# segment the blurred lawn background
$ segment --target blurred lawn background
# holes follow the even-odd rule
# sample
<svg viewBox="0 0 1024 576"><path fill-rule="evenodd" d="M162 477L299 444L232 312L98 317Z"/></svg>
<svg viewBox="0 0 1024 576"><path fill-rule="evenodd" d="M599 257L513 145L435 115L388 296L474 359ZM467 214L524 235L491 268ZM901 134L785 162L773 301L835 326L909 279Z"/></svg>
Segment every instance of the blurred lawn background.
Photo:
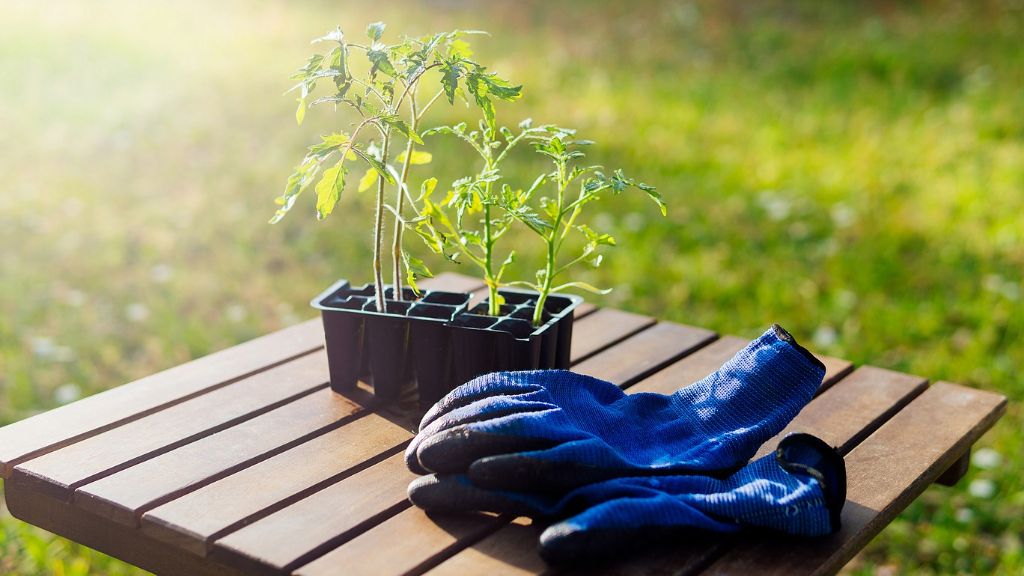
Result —
<svg viewBox="0 0 1024 576"><path fill-rule="evenodd" d="M308 299L337 277L369 280L370 194L349 193L328 222L314 222L311 197L276 228L265 224L289 170L319 133L343 121L327 109L314 111L296 128L287 77L312 52L308 40L340 23L355 37L373 20L386 20L390 32L423 33L459 27L490 30L492 37L473 39L480 59L525 86L523 102L499 109L499 118L511 125L526 117L573 126L597 142L590 157L657 185L671 206L666 220L640 195L616 198L597 208L590 222L620 240L600 270L583 272L583 280L616 288L604 303L751 338L777 320L819 352L1002 392L1012 398L1008 416L980 443L970 473L954 488L932 487L846 569L854 573L1021 573L1024 569L1024 486L1022 480L1024 294L1024 2L998 2L543 2L202 2L0 2L0 394L1 425L311 317ZM135 569L22 524L0 509L0 574L125 574ZM444 184L470 169L458 144L436 140L433 166L413 174L414 182L434 169ZM538 249L525 234L510 242L522 252L521 271L537 262ZM522 164L515 178L532 180Z"/></svg>

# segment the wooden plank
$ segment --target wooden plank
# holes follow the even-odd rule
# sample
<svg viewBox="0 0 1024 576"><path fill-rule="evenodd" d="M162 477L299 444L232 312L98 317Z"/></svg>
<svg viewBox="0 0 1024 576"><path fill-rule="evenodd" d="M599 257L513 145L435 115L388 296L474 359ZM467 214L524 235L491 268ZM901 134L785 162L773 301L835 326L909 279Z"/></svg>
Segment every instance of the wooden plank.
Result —
<svg viewBox="0 0 1024 576"><path fill-rule="evenodd" d="M320 319L316 318L143 378L127 385L120 386L7 426L0 429L0 477L9 478L17 464L111 429L245 378L272 367L295 359L323 347L323 331ZM482 281L453 273L444 273L422 282L423 287L442 290L471 292L480 288Z"/></svg>
<svg viewBox="0 0 1024 576"><path fill-rule="evenodd" d="M774 574L831 574L837 572L899 513L947 469L998 420L1005 410L1006 398L1001 395L938 381L858 446L846 458L848 485L847 501L842 514L842 529L831 537L812 541L775 537L750 537L707 570L709 574L737 574L764 573L769 566Z"/></svg>
<svg viewBox="0 0 1024 576"><path fill-rule="evenodd" d="M654 324L654 318L613 309L601 309L574 324L573 328L572 351L572 357L578 360L584 359L615 343L620 341Z"/></svg>
<svg viewBox="0 0 1024 576"><path fill-rule="evenodd" d="M279 406L327 385L328 375L326 355L322 350L262 372L229 385L34 459L16 467L11 481L43 491L57 498L70 499L75 488L238 423Z"/></svg>
<svg viewBox="0 0 1024 576"><path fill-rule="evenodd" d="M872 367L863 367L837 382L825 393L812 400L783 432L764 444L758 456L771 452L785 435L797 431L814 434L845 452L860 438L875 430L901 407L906 405L926 388L926 381L921 378ZM714 536L695 536L691 541L676 543L669 548L658 548L637 556L609 562L592 573L611 574L655 574L687 572L705 565L723 553L733 541L732 537ZM720 364L719 359L729 357L746 343L726 337L672 365L676 373L692 376ZM542 562L535 550L536 542L509 543L500 547L488 541L496 535L482 541L475 546L496 550L490 561L504 561L521 564L524 558L534 558L533 563ZM646 380L633 387L628 391L653 391ZM666 386L671 390L675 379L663 378L656 383L658 387ZM480 565L480 570L467 566L467 574L488 571L488 563ZM469 561L458 557L468 552L464 551L451 559L462 566Z"/></svg>
<svg viewBox="0 0 1024 576"><path fill-rule="evenodd" d="M584 302L577 307L574 312L574 318L579 319L595 312L599 309L595 304L588 302Z"/></svg>
<svg viewBox="0 0 1024 576"><path fill-rule="evenodd" d="M274 333L166 370L124 386L120 386L13 424L0 429L0 471L4 478L9 478L15 465L32 458L95 435L245 378L258 372L307 354L323 345L323 332L320 320L307 321Z"/></svg>
<svg viewBox="0 0 1024 576"><path fill-rule="evenodd" d="M540 529L527 518L518 518L493 534L477 542L448 559L429 572L433 576L464 576L474 574L531 575L546 572L549 567L536 552Z"/></svg>
<svg viewBox="0 0 1024 576"><path fill-rule="evenodd" d="M345 456L362 460L378 454L379 446L367 446L366 439L380 434L376 426L386 431L396 429L394 425L374 418L349 421L363 410L348 399L325 388L262 415L79 488L75 492L75 502L80 508L129 526L136 526L143 512L266 458L346 423L345 430L336 440L344 443ZM406 439L406 434L394 434L386 441L394 445Z"/></svg>
<svg viewBox="0 0 1024 576"><path fill-rule="evenodd" d="M610 349L612 353L602 353L585 360L574 366L574 371L604 379L626 387L644 378L680 358L707 344L716 338L712 331L669 322L661 322L632 336Z"/></svg>
<svg viewBox="0 0 1024 576"><path fill-rule="evenodd" d="M369 414L355 421L153 509L142 516L142 531L155 539L173 544L198 555L205 555L214 539L270 514L314 492L332 484L379 461L378 454L389 455L399 451L411 437L410 433L375 414Z"/></svg>
<svg viewBox="0 0 1024 576"><path fill-rule="evenodd" d="M243 573L232 568L194 556L181 553L178 549L145 537L137 530L114 524L43 494L8 483L5 487L5 494L8 507L14 517L104 553L118 558L149 571L161 574L177 574L195 576L243 576Z"/></svg>
<svg viewBox="0 0 1024 576"><path fill-rule="evenodd" d="M475 541L493 532L508 522L508 518L482 514L448 515L429 515L430 522L422 522L423 512L417 509L409 508L314 561L295 570L295 574L303 576L330 576L343 572L348 575L365 575L417 573L430 566L435 556L443 556L446 548L465 541ZM381 542L401 542L403 550L414 550L420 554L397 553L382 553ZM295 564L300 565L304 562L300 559Z"/></svg>
<svg viewBox="0 0 1024 576"><path fill-rule="evenodd" d="M615 382L634 382L655 367L661 366L711 340L714 336L713 332L667 323L653 338L644 339L644 347L629 344L661 325L653 327L579 364L579 367L590 363L592 375ZM383 523L396 528L374 529L359 536L359 547L365 549L390 550L373 564L387 573L401 572L413 566L419 569L440 561L475 541L481 533L473 532L467 540L445 541L448 548L444 552L434 547L421 548L419 540L396 538L392 534L400 525L402 533L434 534L437 529L432 520L419 510L412 510L391 524ZM230 562L233 555L250 561L260 557L270 568L285 569L300 565L304 561L313 561L326 551L320 547L301 556L294 556L286 561L273 552L264 552L268 547L279 546L278 542L270 540L270 536L286 533L282 526L273 527L274 518L267 518L216 543L214 550L225 551L224 562ZM332 557L347 556L348 552L343 550L350 545L351 534L343 538L332 541L335 547L339 546L343 549L331 553ZM290 518L289 522L295 522L305 511L301 509L285 509L280 514ZM243 543L238 541L238 535L261 524L259 537L246 537ZM319 493L308 500L320 502L319 507L328 506L328 500ZM396 500L407 501L403 493L392 496ZM250 569L252 564L239 562L238 566ZM615 362L603 361L605 357L619 360ZM675 343L675 347L665 345L666 340Z"/></svg>
<svg viewBox="0 0 1024 576"><path fill-rule="evenodd" d="M319 549L329 550L336 543L350 538L401 510L411 506L404 496L407 486L415 476L406 467L403 454L396 454L377 465L355 474L316 493L311 497L299 501L288 507L222 538L210 554L214 558L232 564L250 574L276 573Z"/></svg>

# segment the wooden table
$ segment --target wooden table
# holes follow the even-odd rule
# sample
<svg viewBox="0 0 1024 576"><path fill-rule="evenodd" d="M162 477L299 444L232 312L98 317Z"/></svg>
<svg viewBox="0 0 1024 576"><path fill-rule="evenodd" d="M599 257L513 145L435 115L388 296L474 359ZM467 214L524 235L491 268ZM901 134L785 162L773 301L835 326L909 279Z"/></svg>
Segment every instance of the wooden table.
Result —
<svg viewBox="0 0 1024 576"><path fill-rule="evenodd" d="M0 429L0 462L9 510L18 518L154 572L173 574L458 574L539 573L548 569L535 553L537 530L527 520L491 515L429 517L406 501L406 486L413 477L403 464L403 451L412 436L415 415L396 406L375 406L369 394L337 395L330 390L320 319L314 319ZM607 573L751 573L770 569L787 574L836 572L932 482L954 483L966 470L970 447L1004 413L1006 400L1000 395L878 368L822 357L828 369L822 391L785 431L809 431L837 447L845 455L849 480L841 533L815 542L754 535L692 539L603 567ZM575 370L617 383L628 390L669 393L708 374L747 343L742 339L626 312L585 306L578 311L572 352ZM445 274L433 280L432 288L478 291L477 281Z"/></svg>

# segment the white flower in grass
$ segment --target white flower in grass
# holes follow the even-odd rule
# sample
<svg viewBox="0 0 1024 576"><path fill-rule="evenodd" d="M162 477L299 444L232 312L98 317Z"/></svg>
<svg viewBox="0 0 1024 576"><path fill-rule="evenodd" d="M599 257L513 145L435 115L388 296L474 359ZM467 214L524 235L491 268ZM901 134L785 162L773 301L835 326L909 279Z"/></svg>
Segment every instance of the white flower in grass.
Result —
<svg viewBox="0 0 1024 576"><path fill-rule="evenodd" d="M982 469L990 469L998 467L1002 462L1001 454L996 450L989 448L983 448L976 451L972 456L971 460L974 465Z"/></svg>
<svg viewBox="0 0 1024 576"><path fill-rule="evenodd" d="M63 405L78 400L81 396L81 388L76 384L72 383L68 383L58 387L54 392L54 400L58 403Z"/></svg>
<svg viewBox="0 0 1024 576"><path fill-rule="evenodd" d="M47 359L52 358L56 350L57 346L51 338L44 336L37 336L29 338L29 344L33 354L37 357L43 359Z"/></svg>
<svg viewBox="0 0 1024 576"><path fill-rule="evenodd" d="M228 320L235 323L243 322L247 315L247 311L243 305L235 303L228 306L225 311L225 315Z"/></svg>
<svg viewBox="0 0 1024 576"><path fill-rule="evenodd" d="M972 510L968 508L958 508L955 514L955 517L958 522L966 524L971 522L974 518L974 514Z"/></svg>
<svg viewBox="0 0 1024 576"><path fill-rule="evenodd" d="M816 329L812 337L813 343L820 348L827 348L833 346L838 340L838 333L834 327L827 325L822 325Z"/></svg>
<svg viewBox="0 0 1024 576"><path fill-rule="evenodd" d="M989 479L975 479L968 485L968 492L973 496L977 498L988 499L995 495L997 491L996 483Z"/></svg>
<svg viewBox="0 0 1024 576"><path fill-rule="evenodd" d="M73 289L67 292L65 296L65 300L68 305L75 307L79 307L86 303L86 297L85 293L79 290Z"/></svg>

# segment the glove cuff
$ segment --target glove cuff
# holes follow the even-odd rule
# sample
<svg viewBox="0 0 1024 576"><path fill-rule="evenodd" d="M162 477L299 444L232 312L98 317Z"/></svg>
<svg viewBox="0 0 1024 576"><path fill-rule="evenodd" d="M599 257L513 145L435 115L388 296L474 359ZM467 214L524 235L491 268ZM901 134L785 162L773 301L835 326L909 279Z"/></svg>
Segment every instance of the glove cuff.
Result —
<svg viewBox="0 0 1024 576"><path fill-rule="evenodd" d="M807 433L792 433L783 438L775 452L776 460L780 467L790 472L815 478L821 487L829 514L831 533L839 530L841 522L841 512L846 500L846 471L844 459L835 449L820 439Z"/></svg>

